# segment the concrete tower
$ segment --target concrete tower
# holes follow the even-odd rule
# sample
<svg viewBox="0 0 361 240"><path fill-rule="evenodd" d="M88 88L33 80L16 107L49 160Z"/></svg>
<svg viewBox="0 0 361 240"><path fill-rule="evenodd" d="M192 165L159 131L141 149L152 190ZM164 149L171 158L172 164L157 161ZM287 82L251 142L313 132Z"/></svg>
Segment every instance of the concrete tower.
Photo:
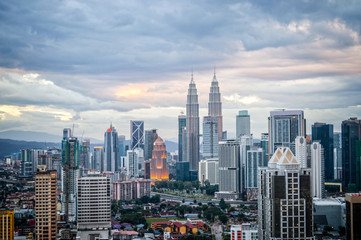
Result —
<svg viewBox="0 0 361 240"><path fill-rule="evenodd" d="M218 140L221 141L222 139L223 124L222 109L221 96L219 88L217 79L216 78L216 74L214 71L214 76L211 84L209 96L208 111L208 116L215 117L217 118L218 122Z"/></svg>
<svg viewBox="0 0 361 240"><path fill-rule="evenodd" d="M199 157L199 110L198 97L197 92L196 85L193 79L193 73L191 79L188 91L186 109L186 127L187 135L186 133L187 138L186 142L187 146L186 159L190 164L190 170L198 171Z"/></svg>

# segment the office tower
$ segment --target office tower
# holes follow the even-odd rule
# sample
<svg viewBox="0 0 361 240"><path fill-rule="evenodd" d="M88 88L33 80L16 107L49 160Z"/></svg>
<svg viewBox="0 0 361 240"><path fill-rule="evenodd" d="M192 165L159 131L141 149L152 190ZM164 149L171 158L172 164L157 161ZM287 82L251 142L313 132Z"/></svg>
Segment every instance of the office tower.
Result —
<svg viewBox="0 0 361 240"><path fill-rule="evenodd" d="M307 168L307 145L306 138L303 136L297 136L295 140L295 150L296 158L302 169L303 168Z"/></svg>
<svg viewBox="0 0 361 240"><path fill-rule="evenodd" d="M262 133L261 136L261 148L263 149L264 157L263 156L264 162L264 166L266 166L268 162L269 158L269 138L268 133Z"/></svg>
<svg viewBox="0 0 361 240"><path fill-rule="evenodd" d="M62 210L65 214L66 222L72 222L76 221L76 200L77 180L79 176L79 156L80 152L79 145L79 141L74 137L70 137L62 139L62 201Z"/></svg>
<svg viewBox="0 0 361 240"><path fill-rule="evenodd" d="M146 130L145 132L144 149L144 159L147 160L151 159L152 158L152 154L153 148L154 143L158 137L157 130L158 129L153 129L149 130Z"/></svg>
<svg viewBox="0 0 361 240"><path fill-rule="evenodd" d="M104 172L103 165L104 167L103 156L103 147L101 146L97 146L93 148L93 154L92 169L97 170L103 172Z"/></svg>
<svg viewBox="0 0 361 240"><path fill-rule="evenodd" d="M103 171L111 172L115 172L118 171L119 158L118 153L119 155L118 142L118 135L116 130L111 123L110 128L108 128L104 135L104 147L103 152L104 150L103 161L104 165L103 167Z"/></svg>
<svg viewBox="0 0 361 240"><path fill-rule="evenodd" d="M183 147L186 145L183 142L183 132L186 128L186 116L182 114L183 115L179 115L178 118L178 161L181 162L183 161Z"/></svg>
<svg viewBox="0 0 361 240"><path fill-rule="evenodd" d="M343 121L341 125L342 133L342 174L343 186L346 191L357 191L361 190L361 168L360 159L357 155L357 153L360 153L361 127L361 121L356 118L351 118L348 120Z"/></svg>
<svg viewBox="0 0 361 240"><path fill-rule="evenodd" d="M137 180L122 181L118 181L113 183L114 194L113 195L113 199L118 201L120 200L125 201L129 201L138 199L143 197L146 196L150 197L151 195L151 181L143 179L135 179Z"/></svg>
<svg viewBox="0 0 361 240"><path fill-rule="evenodd" d="M13 240L14 238L14 210L0 210L0 239L4 239Z"/></svg>
<svg viewBox="0 0 361 240"><path fill-rule="evenodd" d="M261 167L258 171L258 225L259 229L258 234L258 239L262 240L271 239L297 239L301 240L310 239L314 239L313 232L313 224L311 186L311 170L306 168L301 168L294 155L288 147L282 147L277 149L268 163L268 167Z"/></svg>
<svg viewBox="0 0 361 240"><path fill-rule="evenodd" d="M43 240L41 239L46 239L57 240L57 172L54 170L47 170L45 165L39 165L37 172L35 176L35 211L36 233L36 239Z"/></svg>
<svg viewBox="0 0 361 240"><path fill-rule="evenodd" d="M198 179L203 186L205 183L205 181L207 181L211 184L209 185L214 185L219 184L219 162L218 158L208 158L210 159L206 159L200 160L199 165L199 172Z"/></svg>
<svg viewBox="0 0 361 240"><path fill-rule="evenodd" d="M249 115L247 110L241 110L243 111L239 111L239 113L236 117L236 138L238 138L243 135L247 135L251 134L250 129L250 115Z"/></svg>
<svg viewBox="0 0 361 240"><path fill-rule="evenodd" d="M21 175L25 177L32 177L34 172L33 171L33 164L31 155L31 150L27 149L23 149L22 151L21 149Z"/></svg>
<svg viewBox="0 0 361 240"><path fill-rule="evenodd" d="M218 124L219 117L205 116L203 119L203 158L213 158L218 157L218 146L219 138L218 129L219 131Z"/></svg>
<svg viewBox="0 0 361 240"><path fill-rule="evenodd" d="M90 141L89 139L85 139L81 142L80 149L80 153L79 166L85 168L85 169L89 169L90 167Z"/></svg>
<svg viewBox="0 0 361 240"><path fill-rule="evenodd" d="M184 162L184 161L182 162L177 162L176 165L176 180L183 181L188 181L190 180L189 165L190 165L189 162Z"/></svg>
<svg viewBox="0 0 361 240"><path fill-rule="evenodd" d="M240 179L241 178L240 174L241 170L240 161L240 146L239 141L232 140L223 141L219 142L219 190L216 194L217 200L222 198L227 199L235 199L239 198L241 192Z"/></svg>
<svg viewBox="0 0 361 240"><path fill-rule="evenodd" d="M208 116L214 117L217 119L218 127L217 134L218 132L218 141L221 141L222 139L223 126L222 107L220 90L218 84L218 82L216 78L216 74L214 71L214 74L210 89L209 97L208 110Z"/></svg>
<svg viewBox="0 0 361 240"><path fill-rule="evenodd" d="M241 194L247 193L246 192L246 171L247 151L248 151L252 148L253 144L253 136L251 135L241 135L239 139L238 139L240 146L240 167L239 172L240 170L239 190Z"/></svg>
<svg viewBox="0 0 361 240"><path fill-rule="evenodd" d="M242 225L231 225L231 236L232 240L251 240L258 239L258 230L257 225L252 225L249 223L242 223Z"/></svg>
<svg viewBox="0 0 361 240"><path fill-rule="evenodd" d="M312 172L311 177L311 181L312 197L320 198L324 198L325 196L325 191L324 187L325 179L325 169L324 150L320 142L313 142L311 145L311 168Z"/></svg>
<svg viewBox="0 0 361 240"><path fill-rule="evenodd" d="M140 148L144 149L144 121L132 121L131 119L130 124L130 150L132 150L136 148Z"/></svg>
<svg viewBox="0 0 361 240"><path fill-rule="evenodd" d="M319 123L317 122L312 125L312 141L318 141L320 142L322 146L324 151L325 171L325 181L332 181L334 178L334 158L333 154L334 148L333 127L333 124Z"/></svg>
<svg viewBox="0 0 361 240"><path fill-rule="evenodd" d="M341 137L341 133L334 133L334 153L333 151L334 157L334 179L342 179L342 144L341 146L342 141Z"/></svg>
<svg viewBox="0 0 361 240"><path fill-rule="evenodd" d="M247 191L247 199L250 200L255 200L257 197L258 188L257 181L258 171L258 167L264 167L263 155L263 151L262 148L254 148L256 149L251 149L247 151L247 156L245 168L245 187Z"/></svg>
<svg viewBox="0 0 361 240"><path fill-rule="evenodd" d="M168 180L169 178L169 170L167 164L167 155L166 146L162 138L158 137L154 143L153 149L152 158L150 166L150 178L153 179L160 180L158 181L164 180Z"/></svg>
<svg viewBox="0 0 361 240"><path fill-rule="evenodd" d="M110 183L110 178L100 175L100 172L89 172L88 176L79 178L78 183L78 202L77 213L78 217L77 226L79 239L108 239L111 226L111 214Z"/></svg>
<svg viewBox="0 0 361 240"><path fill-rule="evenodd" d="M119 140L118 143L119 153L119 157L124 156L126 156L125 146L125 142L126 140L124 135L120 135L118 136Z"/></svg>
<svg viewBox="0 0 361 240"><path fill-rule="evenodd" d="M283 110L279 111L270 111L269 124L268 128L269 130L269 139L270 143L269 144L270 148L269 150L269 154L272 155L278 147L289 147L294 152L294 148L295 140L297 136L302 136L306 137L306 121L304 118L304 112L301 110Z"/></svg>
<svg viewBox="0 0 361 240"><path fill-rule="evenodd" d="M186 124L187 138L186 142L187 146L186 148L187 152L186 157L186 161L190 162L190 171L198 171L198 166L200 154L199 149L199 110L198 97L197 92L196 85L193 79L193 73L191 79L188 91L186 109L186 117L187 115Z"/></svg>
<svg viewBox="0 0 361 240"><path fill-rule="evenodd" d="M361 215L360 217L361 209L361 194L359 193L348 193L350 194L346 194L346 239L349 240L356 240L361 239Z"/></svg>

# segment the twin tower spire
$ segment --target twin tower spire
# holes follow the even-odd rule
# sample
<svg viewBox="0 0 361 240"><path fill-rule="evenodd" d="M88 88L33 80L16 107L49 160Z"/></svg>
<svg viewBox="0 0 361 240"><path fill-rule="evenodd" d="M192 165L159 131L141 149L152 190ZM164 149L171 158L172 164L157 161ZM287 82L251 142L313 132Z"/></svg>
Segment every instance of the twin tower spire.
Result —
<svg viewBox="0 0 361 240"><path fill-rule="evenodd" d="M198 165L200 157L199 138L199 110L198 97L196 85L193 78L193 72L192 72L188 90L186 109L186 142L182 144L186 148L184 152L185 153L183 161L188 161L190 164L190 171L198 171ZM221 96L218 84L216 77L216 73L214 70L214 74L210 89L208 107L208 117L214 117L216 124L216 130L211 133L219 135L217 136L204 136L204 141L210 139L205 139L205 137L215 138L218 146L218 141L222 140L222 129L223 123L222 113Z"/></svg>

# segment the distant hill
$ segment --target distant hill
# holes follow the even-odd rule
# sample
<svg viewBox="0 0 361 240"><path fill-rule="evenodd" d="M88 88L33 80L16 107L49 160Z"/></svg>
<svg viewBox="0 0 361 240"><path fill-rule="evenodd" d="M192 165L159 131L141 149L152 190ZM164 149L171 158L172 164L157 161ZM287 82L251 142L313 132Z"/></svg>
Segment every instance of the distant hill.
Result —
<svg viewBox="0 0 361 240"><path fill-rule="evenodd" d="M174 151L178 150L178 143L171 141L165 140L166 148L168 152L176 152Z"/></svg>
<svg viewBox="0 0 361 240"><path fill-rule="evenodd" d="M27 131L21 131L9 130L11 131L6 131L0 132L0 138L3 139L7 139L23 141L44 142L51 142L55 143L59 142L60 143L62 139L62 135L56 135L43 132ZM91 138L90 139L91 144L92 143L97 144L102 143L102 141L97 139ZM83 138L85 139L89 139L90 138L85 137Z"/></svg>
<svg viewBox="0 0 361 240"><path fill-rule="evenodd" d="M2 158L12 153L18 152L22 149L28 149L39 148L43 149L56 147L54 148L61 148L61 144L59 143L40 142L30 141L22 141L7 139L0 139L0 158Z"/></svg>

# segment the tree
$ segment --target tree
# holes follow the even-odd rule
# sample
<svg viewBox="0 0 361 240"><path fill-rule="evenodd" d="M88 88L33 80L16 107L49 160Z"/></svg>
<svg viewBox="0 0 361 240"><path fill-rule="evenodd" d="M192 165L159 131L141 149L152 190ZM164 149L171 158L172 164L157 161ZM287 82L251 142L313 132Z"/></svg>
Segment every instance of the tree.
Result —
<svg viewBox="0 0 361 240"><path fill-rule="evenodd" d="M228 217L226 215L222 214L220 215L219 216L219 220L223 223L221 224L226 224L228 221Z"/></svg>
<svg viewBox="0 0 361 240"><path fill-rule="evenodd" d="M204 216L208 221L213 222L216 215L217 216L218 216L222 214L221 210L218 208L214 206L211 206L204 211Z"/></svg>
<svg viewBox="0 0 361 240"><path fill-rule="evenodd" d="M219 203L220 208L223 210L227 209L229 207L229 203L228 205L223 198L222 198Z"/></svg>

